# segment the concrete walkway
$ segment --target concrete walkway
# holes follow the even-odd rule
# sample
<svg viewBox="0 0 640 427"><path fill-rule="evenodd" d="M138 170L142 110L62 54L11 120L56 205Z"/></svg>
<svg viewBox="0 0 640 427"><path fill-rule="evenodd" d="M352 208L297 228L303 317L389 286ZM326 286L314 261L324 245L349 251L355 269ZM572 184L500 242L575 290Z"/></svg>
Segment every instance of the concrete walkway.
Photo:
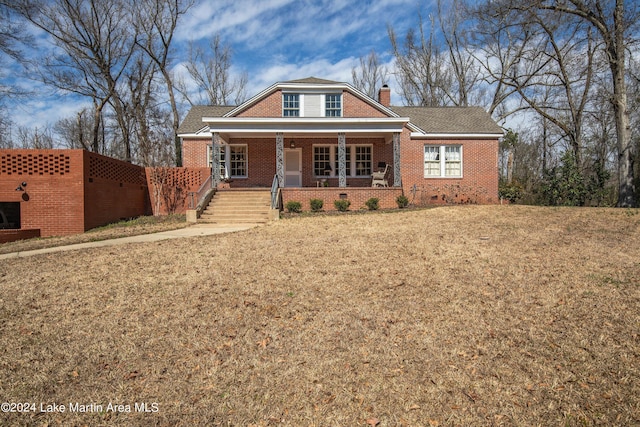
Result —
<svg viewBox="0 0 640 427"><path fill-rule="evenodd" d="M0 254L0 260L43 254L84 249L89 248L104 247L130 243L153 242L170 239L202 236L226 233L246 230L257 226L257 224L225 225L207 224L199 224L185 228L155 233L91 242L90 242L40 249L4 254Z"/></svg>

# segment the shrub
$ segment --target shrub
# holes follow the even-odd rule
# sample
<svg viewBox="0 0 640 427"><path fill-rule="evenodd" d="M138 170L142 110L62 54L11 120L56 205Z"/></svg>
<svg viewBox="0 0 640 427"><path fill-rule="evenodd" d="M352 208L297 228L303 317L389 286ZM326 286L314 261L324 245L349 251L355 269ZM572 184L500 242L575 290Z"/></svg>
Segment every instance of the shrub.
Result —
<svg viewBox="0 0 640 427"><path fill-rule="evenodd" d="M511 203L515 203L523 197L524 189L518 182L514 182L510 184L500 183L499 188L499 198L507 200Z"/></svg>
<svg viewBox="0 0 640 427"><path fill-rule="evenodd" d="M408 206L409 201L407 197L403 195L401 195L396 198L396 202L399 208L404 208Z"/></svg>
<svg viewBox="0 0 640 427"><path fill-rule="evenodd" d="M323 200L321 199L311 199L310 202L310 206L312 211L314 212L318 212L322 210L323 206Z"/></svg>
<svg viewBox="0 0 640 427"><path fill-rule="evenodd" d="M300 213L302 210L302 206L301 202L295 201L288 201L285 206L286 210L290 213Z"/></svg>
<svg viewBox="0 0 640 427"><path fill-rule="evenodd" d="M365 204L369 210L378 210L379 208L379 199L374 197L372 197L365 202Z"/></svg>
<svg viewBox="0 0 640 427"><path fill-rule="evenodd" d="M347 211L350 205L350 201L346 199L340 199L334 201L334 205L337 210L342 212Z"/></svg>

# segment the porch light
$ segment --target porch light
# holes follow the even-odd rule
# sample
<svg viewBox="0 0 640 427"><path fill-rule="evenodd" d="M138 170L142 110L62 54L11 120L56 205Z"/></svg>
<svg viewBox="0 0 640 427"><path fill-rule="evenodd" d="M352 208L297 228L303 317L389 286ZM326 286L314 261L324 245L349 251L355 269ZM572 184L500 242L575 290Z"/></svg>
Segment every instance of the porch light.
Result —
<svg viewBox="0 0 640 427"><path fill-rule="evenodd" d="M24 187L28 186L26 182L22 182L15 190L16 191L26 191Z"/></svg>
<svg viewBox="0 0 640 427"><path fill-rule="evenodd" d="M295 142L296 141L292 140L290 142L290 148L293 149L295 148Z"/></svg>
<svg viewBox="0 0 640 427"><path fill-rule="evenodd" d="M332 170L329 163L326 163L323 171L325 175L330 175L330 174Z"/></svg>

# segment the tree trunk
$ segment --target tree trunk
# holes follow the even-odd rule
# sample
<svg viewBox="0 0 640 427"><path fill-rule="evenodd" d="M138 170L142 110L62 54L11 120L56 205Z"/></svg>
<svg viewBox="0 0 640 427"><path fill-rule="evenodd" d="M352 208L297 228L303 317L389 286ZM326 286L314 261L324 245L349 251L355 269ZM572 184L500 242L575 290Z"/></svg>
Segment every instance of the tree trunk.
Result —
<svg viewBox="0 0 640 427"><path fill-rule="evenodd" d="M609 64L613 75L613 88L614 92L613 107L616 125L618 152L618 166L619 186L618 207L636 207L636 190L634 184L634 157L629 117L625 76L625 52L626 46L624 42L623 1L617 0L614 15L614 24L613 35L615 39L608 43Z"/></svg>

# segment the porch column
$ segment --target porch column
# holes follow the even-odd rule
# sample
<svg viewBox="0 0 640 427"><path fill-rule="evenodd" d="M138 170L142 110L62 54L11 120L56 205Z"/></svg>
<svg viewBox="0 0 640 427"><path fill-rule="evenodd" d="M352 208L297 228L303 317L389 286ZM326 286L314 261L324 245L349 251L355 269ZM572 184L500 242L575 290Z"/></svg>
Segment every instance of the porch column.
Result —
<svg viewBox="0 0 640 427"><path fill-rule="evenodd" d="M393 187L401 187L400 161L400 133L396 131L393 135L393 166L394 182Z"/></svg>
<svg viewBox="0 0 640 427"><path fill-rule="evenodd" d="M284 136L283 132L276 132L276 172L278 179L278 184L280 188L284 187L285 172L284 169Z"/></svg>
<svg viewBox="0 0 640 427"><path fill-rule="evenodd" d="M342 132L338 134L338 178L339 176L338 185L340 187L346 187L346 133Z"/></svg>
<svg viewBox="0 0 640 427"><path fill-rule="evenodd" d="M220 145L220 136L218 132L213 132L212 141L212 187L216 188L220 182Z"/></svg>

